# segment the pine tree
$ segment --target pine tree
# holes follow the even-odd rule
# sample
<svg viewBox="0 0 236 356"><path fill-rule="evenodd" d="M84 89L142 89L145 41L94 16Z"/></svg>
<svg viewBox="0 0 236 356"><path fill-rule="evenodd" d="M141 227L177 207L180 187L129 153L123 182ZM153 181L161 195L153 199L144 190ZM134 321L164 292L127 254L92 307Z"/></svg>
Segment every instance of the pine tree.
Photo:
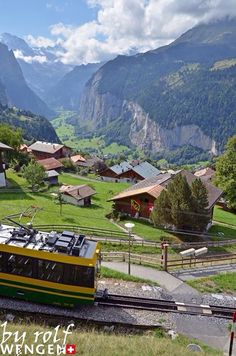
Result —
<svg viewBox="0 0 236 356"><path fill-rule="evenodd" d="M167 188L169 197L171 202L171 214L173 225L178 229L192 228L192 216L190 213L192 210L192 194L191 189L187 181L186 177L180 174L177 174Z"/></svg>
<svg viewBox="0 0 236 356"><path fill-rule="evenodd" d="M205 229L210 220L210 213L208 209L209 202L208 201L208 197L207 190L205 186L202 182L200 178L194 180L191 186L193 201L193 218L194 216L193 224L196 228L196 229L201 231Z"/></svg>
<svg viewBox="0 0 236 356"><path fill-rule="evenodd" d="M156 201L155 202L153 210L151 214L151 219L155 226L172 224L171 211L171 203L169 199L168 191L164 190L163 190Z"/></svg>
<svg viewBox="0 0 236 356"><path fill-rule="evenodd" d="M154 203L154 207L151 218L155 225L163 225L161 226L171 225L178 229L195 230L203 231L206 227L210 218L208 208L208 202L207 191L205 186L200 179L196 179L190 187L185 176L181 174L177 174L173 179L161 193Z"/></svg>

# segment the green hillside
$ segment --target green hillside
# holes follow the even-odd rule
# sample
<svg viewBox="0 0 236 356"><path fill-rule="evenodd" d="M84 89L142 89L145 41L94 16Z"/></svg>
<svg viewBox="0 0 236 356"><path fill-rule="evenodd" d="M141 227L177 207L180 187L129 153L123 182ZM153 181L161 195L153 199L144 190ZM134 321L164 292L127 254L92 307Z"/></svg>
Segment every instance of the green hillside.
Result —
<svg viewBox="0 0 236 356"><path fill-rule="evenodd" d="M0 104L0 124L4 123L14 127L18 127L22 129L23 133L23 138L28 141L35 140L40 140L54 142L56 143L60 141L53 127L49 121L45 118L41 116L35 115L28 111L22 110L15 108L9 108Z"/></svg>

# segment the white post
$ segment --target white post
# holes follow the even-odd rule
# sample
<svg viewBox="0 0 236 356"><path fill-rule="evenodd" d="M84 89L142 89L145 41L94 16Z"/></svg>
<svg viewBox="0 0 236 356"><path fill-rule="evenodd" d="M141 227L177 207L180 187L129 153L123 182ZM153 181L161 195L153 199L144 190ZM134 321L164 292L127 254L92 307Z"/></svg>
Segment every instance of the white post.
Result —
<svg viewBox="0 0 236 356"><path fill-rule="evenodd" d="M132 228L136 225L132 223L126 223L125 226L127 228L129 235L129 244L128 259L128 272L129 276L131 272L131 263L130 259L131 255L131 236Z"/></svg>

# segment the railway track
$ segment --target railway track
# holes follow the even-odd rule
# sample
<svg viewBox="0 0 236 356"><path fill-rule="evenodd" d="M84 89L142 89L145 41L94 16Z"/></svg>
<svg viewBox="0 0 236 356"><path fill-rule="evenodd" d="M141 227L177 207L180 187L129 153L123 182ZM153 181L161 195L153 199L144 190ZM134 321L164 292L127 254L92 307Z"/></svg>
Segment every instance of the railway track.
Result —
<svg viewBox="0 0 236 356"><path fill-rule="evenodd" d="M16 306L14 302L7 306L4 301L14 301L11 299L4 298L0 305L0 316L4 314L11 313L18 318L22 319L30 320L36 323L41 323L50 325L56 325L66 323L72 320L75 325L104 327L106 326L110 326L118 328L146 330L164 327L158 323L146 324L142 324L134 322L130 323L129 321L118 321L109 319L101 319L92 314L96 311L96 307L134 309L152 311L164 313L174 313L210 317L222 318L228 320L232 320L232 315L236 308L218 306L216 305L205 305L191 304L172 301L121 295L104 293L98 293L95 299L95 309L87 312L88 314L82 316L80 313L82 306L74 309L57 308L38 304L31 304L29 309L28 302L18 301Z"/></svg>
<svg viewBox="0 0 236 356"><path fill-rule="evenodd" d="M145 298L129 296L125 296L113 294L107 294L105 298L97 296L94 302L101 306L127 308L145 310L164 312L169 312L185 314L196 315L201 315L213 317L218 317L228 319L232 319L232 316L235 311L235 308L218 306L214 305L200 305L192 303L185 303L172 301L168 301L156 299Z"/></svg>

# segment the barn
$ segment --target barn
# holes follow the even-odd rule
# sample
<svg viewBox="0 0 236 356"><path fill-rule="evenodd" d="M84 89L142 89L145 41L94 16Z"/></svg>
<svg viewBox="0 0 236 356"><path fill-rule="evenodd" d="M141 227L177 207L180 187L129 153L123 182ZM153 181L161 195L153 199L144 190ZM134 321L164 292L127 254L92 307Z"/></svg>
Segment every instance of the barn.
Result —
<svg viewBox="0 0 236 356"><path fill-rule="evenodd" d="M77 206L90 206L91 204L91 197L96 194L96 191L89 186L88 185L72 186L68 186L64 185L60 187L59 191L62 195L62 199L66 202Z"/></svg>

